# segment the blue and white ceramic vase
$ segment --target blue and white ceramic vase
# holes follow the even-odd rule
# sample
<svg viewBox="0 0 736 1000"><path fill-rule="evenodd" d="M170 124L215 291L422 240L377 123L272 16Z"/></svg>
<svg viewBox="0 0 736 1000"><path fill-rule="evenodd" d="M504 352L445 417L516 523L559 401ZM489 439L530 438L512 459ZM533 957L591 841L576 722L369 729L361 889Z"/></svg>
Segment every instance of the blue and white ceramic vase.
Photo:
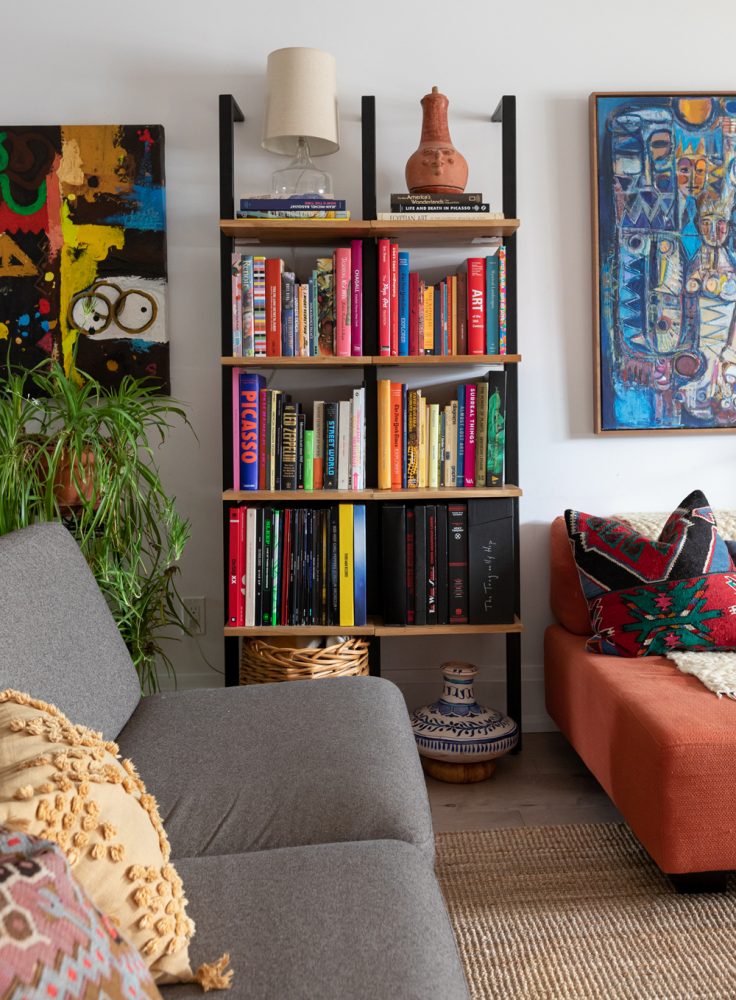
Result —
<svg viewBox="0 0 736 1000"><path fill-rule="evenodd" d="M473 683L478 671L472 663L454 662L443 663L444 690L439 700L414 712L411 720L419 755L435 760L456 763L480 763L500 756L510 751L518 741L518 726L512 719L495 710L479 705L475 699Z"/></svg>

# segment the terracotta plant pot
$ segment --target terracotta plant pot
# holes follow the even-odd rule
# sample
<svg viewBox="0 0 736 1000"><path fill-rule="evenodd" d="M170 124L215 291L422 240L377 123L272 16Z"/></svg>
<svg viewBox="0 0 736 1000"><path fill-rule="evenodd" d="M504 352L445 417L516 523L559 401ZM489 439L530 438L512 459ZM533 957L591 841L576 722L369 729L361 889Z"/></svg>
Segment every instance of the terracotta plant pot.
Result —
<svg viewBox="0 0 736 1000"><path fill-rule="evenodd" d="M454 147L450 138L447 113L449 102L447 97L439 92L437 87L433 85L432 92L422 97L423 119L420 143L417 149L407 161L405 175L409 193L462 193L467 183L468 169L466 160Z"/></svg>
<svg viewBox="0 0 736 1000"><path fill-rule="evenodd" d="M84 449L81 458L81 471L79 459L69 460L68 454L63 457L56 472L54 479L54 494L62 513L69 512L87 502L91 501L94 493L94 473L95 455L91 449Z"/></svg>

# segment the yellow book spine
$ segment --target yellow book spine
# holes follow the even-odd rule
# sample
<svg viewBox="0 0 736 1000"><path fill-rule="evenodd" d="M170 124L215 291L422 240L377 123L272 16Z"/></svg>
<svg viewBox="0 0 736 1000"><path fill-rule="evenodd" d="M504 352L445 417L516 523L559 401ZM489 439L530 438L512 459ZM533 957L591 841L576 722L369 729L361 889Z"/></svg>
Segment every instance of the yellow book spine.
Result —
<svg viewBox="0 0 736 1000"><path fill-rule="evenodd" d="M428 488L438 488L439 452L439 404L429 404L429 432L428 437L429 449Z"/></svg>
<svg viewBox="0 0 736 1000"><path fill-rule="evenodd" d="M378 422L378 489L391 489L391 383L387 380L380 380L377 382L378 396L377 418Z"/></svg>
<svg viewBox="0 0 736 1000"><path fill-rule="evenodd" d="M338 534L339 556L339 625L344 626L354 626L354 560L353 537L354 529L352 504L339 504Z"/></svg>
<svg viewBox="0 0 736 1000"><path fill-rule="evenodd" d="M430 285L425 288L424 299L424 349L425 353L434 354L434 286Z"/></svg>
<svg viewBox="0 0 736 1000"><path fill-rule="evenodd" d="M419 488L427 488L428 483L427 460L427 403L426 398L420 395L419 400L418 426L419 438Z"/></svg>

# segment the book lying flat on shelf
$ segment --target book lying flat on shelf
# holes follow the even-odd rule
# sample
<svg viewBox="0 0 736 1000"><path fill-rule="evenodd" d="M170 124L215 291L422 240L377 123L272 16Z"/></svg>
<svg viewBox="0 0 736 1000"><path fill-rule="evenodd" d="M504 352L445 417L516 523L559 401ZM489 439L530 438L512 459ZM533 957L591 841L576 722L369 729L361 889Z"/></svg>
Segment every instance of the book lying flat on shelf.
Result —
<svg viewBox="0 0 736 1000"><path fill-rule="evenodd" d="M377 212L377 221L397 222L402 221L444 221L449 222L457 220L472 220L478 222L486 222L490 220L499 220L504 219L503 213L487 210L477 212L473 210L446 210L438 209L417 211L412 209L405 211Z"/></svg>

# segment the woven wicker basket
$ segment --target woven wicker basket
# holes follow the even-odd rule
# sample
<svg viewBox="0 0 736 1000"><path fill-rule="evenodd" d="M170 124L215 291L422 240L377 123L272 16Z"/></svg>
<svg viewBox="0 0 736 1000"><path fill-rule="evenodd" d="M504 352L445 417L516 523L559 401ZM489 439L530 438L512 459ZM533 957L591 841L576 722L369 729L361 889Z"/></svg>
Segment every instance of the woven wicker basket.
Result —
<svg viewBox="0 0 736 1000"><path fill-rule="evenodd" d="M368 652L369 644L365 639L351 637L324 648L298 648L278 646L257 638L242 641L240 664L240 685L362 675L369 674Z"/></svg>

